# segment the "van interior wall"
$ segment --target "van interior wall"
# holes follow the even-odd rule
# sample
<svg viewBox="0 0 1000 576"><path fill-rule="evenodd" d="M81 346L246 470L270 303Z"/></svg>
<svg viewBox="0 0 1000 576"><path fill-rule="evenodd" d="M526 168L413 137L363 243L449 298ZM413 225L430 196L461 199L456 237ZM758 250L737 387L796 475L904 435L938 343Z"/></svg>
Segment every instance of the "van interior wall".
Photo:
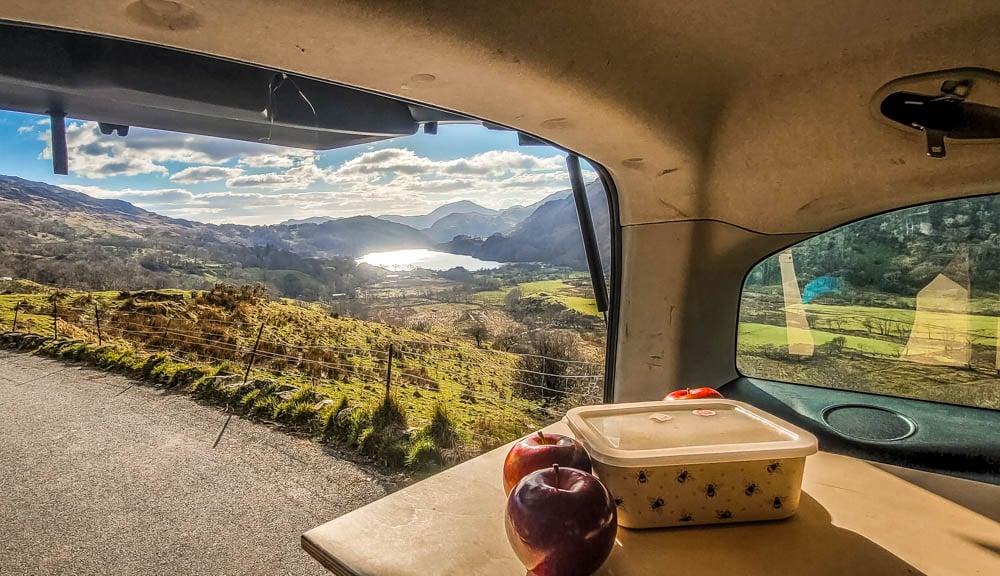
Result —
<svg viewBox="0 0 1000 576"><path fill-rule="evenodd" d="M622 230L623 274L618 332L614 398L616 402L640 401L660 399L669 391L685 387L718 386L737 377L735 358L738 309L745 271L766 256L808 237L802 234L768 235L756 233L721 222L702 220L624 226Z"/></svg>

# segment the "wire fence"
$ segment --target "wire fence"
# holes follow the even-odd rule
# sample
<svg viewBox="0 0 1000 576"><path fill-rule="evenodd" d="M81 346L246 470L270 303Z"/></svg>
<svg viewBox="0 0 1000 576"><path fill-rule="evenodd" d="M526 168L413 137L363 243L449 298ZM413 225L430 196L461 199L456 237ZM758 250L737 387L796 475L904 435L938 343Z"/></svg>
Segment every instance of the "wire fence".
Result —
<svg viewBox="0 0 1000 576"><path fill-rule="evenodd" d="M284 327L263 322L249 323L222 318L190 317L180 313L153 313L124 306L62 306L53 301L50 310L28 309L22 301L15 305L11 331L27 327L25 312L33 315L32 327L39 332L40 317L51 320L50 335L98 344L127 343L138 350L165 354L175 361L215 366L243 376L244 382L256 378L270 379L294 376L296 382L356 391L359 384L366 395L396 394L404 397L411 406L437 398L449 400L464 413L457 416L467 434L485 444L495 443L498 437L526 432L531 427L554 420L572 406L602 403L604 380L603 363L534 353L520 354L446 342L393 337L370 339L356 346L308 340L316 336L291 333ZM428 419L417 410L411 418L417 425Z"/></svg>

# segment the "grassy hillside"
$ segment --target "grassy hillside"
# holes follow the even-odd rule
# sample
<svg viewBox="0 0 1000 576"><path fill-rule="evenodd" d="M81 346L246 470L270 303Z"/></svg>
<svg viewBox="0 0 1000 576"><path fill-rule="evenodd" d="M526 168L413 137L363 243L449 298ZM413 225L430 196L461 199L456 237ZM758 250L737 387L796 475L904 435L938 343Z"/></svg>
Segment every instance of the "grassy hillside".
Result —
<svg viewBox="0 0 1000 576"><path fill-rule="evenodd" d="M428 246L429 241L422 233L405 226L368 217L348 218L320 225L268 226L212 225L165 217L117 200L103 200L47 184L0 175L0 276L26 278L42 283L84 290L125 290L151 288L207 289L217 282L240 284L263 281L277 294L316 301L333 293L347 292L381 276L382 272L366 265L358 265L353 258L369 251Z"/></svg>
<svg viewBox="0 0 1000 576"><path fill-rule="evenodd" d="M251 417L278 421L319 434L331 435L393 466L423 466L418 460L432 454L434 462L498 445L548 421L561 408L524 388L532 386L519 370L519 359L515 354L480 348L471 341L337 316L314 304L268 298L259 288L220 287L210 291L162 291L73 293L22 281L9 285L0 298L0 329L12 330L17 307L17 331L53 336L53 304L62 355L83 358L115 368L141 372L156 379L186 386L198 397L227 405ZM365 442L385 399L390 344L393 352L390 396L402 419L388 453ZM425 438L435 422L447 422L453 439L436 445ZM260 339L247 386L242 385L242 377L221 381L216 375L243 374L259 333ZM199 375L173 381L175 373ZM571 401L584 402L571 392L565 395ZM98 314L101 322L101 347L98 343ZM337 434L340 425L357 428ZM599 368L573 365L576 371ZM145 366L155 360L155 369Z"/></svg>
<svg viewBox="0 0 1000 576"><path fill-rule="evenodd" d="M586 286L570 284L565 280L559 279L524 282L511 287L487 291L481 291L474 294L474 301L485 304L497 306L503 305L505 299L509 292L515 288L519 290L522 298L530 298L537 299L541 304L554 303L585 315L600 317L596 303L589 288L589 278L586 278ZM583 279L584 275L579 275L576 279Z"/></svg>

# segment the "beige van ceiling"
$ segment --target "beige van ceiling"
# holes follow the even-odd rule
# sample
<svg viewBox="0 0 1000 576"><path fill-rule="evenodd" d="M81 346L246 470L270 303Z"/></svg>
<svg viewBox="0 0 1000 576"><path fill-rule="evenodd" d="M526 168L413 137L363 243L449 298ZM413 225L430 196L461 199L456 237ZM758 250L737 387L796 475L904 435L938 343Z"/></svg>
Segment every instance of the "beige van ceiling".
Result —
<svg viewBox="0 0 1000 576"><path fill-rule="evenodd" d="M94 32L202 52L337 81L440 106L521 129L571 148L609 168L621 192L622 220L625 225L692 219L715 219L763 233L814 232L865 214L940 197L1000 191L1000 145L951 144L946 160L927 159L921 137L886 125L872 115L869 104L878 87L897 77L935 70L974 66L1000 70L1000 1L993 0L843 1L829 2L720 0L490 1L291 0L254 2L231 0L6 0L0 4L0 19Z"/></svg>

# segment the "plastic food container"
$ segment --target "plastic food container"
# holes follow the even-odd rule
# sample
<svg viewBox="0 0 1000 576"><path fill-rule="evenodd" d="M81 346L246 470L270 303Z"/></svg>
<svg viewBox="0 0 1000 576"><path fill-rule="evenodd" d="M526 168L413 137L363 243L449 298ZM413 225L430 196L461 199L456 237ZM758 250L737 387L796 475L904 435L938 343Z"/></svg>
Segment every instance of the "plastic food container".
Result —
<svg viewBox="0 0 1000 576"><path fill-rule="evenodd" d="M817 440L813 435L752 406L732 400L711 399L587 406L571 409L566 416L569 426L591 455L595 472L613 495L618 506L618 524L631 529L781 519L793 515L798 507L806 456L817 452Z"/></svg>

